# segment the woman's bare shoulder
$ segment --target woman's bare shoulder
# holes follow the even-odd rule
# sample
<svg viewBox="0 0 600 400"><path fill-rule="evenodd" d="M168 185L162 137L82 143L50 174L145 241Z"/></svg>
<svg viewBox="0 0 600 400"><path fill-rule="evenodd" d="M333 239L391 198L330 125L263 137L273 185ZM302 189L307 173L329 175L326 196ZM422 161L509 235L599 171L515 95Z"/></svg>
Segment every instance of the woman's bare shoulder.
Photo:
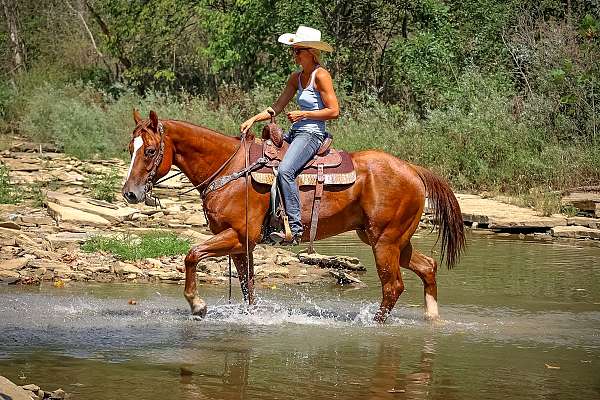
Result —
<svg viewBox="0 0 600 400"><path fill-rule="evenodd" d="M331 74L325 68L321 67L317 69L315 76L315 82L317 89L319 89L325 87L331 87L333 83L332 80Z"/></svg>

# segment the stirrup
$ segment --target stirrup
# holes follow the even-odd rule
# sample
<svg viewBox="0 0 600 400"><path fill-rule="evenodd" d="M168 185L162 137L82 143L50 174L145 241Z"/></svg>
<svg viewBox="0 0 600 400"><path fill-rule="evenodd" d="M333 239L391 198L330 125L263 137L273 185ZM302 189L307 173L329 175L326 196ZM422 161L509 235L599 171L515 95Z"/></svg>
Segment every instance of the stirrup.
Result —
<svg viewBox="0 0 600 400"><path fill-rule="evenodd" d="M275 244L282 245L290 245L294 246L300 244L301 234L292 235L289 239L286 234L282 232L275 231L270 233L269 237Z"/></svg>

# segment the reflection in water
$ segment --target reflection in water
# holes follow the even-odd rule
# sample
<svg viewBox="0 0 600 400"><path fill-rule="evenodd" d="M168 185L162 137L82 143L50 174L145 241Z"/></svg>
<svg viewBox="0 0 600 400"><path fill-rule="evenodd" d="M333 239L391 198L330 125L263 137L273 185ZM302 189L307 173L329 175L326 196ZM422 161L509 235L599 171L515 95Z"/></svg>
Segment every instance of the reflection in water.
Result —
<svg viewBox="0 0 600 400"><path fill-rule="evenodd" d="M402 373L401 355L408 356L413 349L404 349L389 342L393 339L380 342L378 346L378 354L368 398L373 400L386 399L426 399L431 398L432 392L433 370L436 343L434 337L428 336L423 339L423 346L420 352L420 358L416 368L409 368L410 372ZM447 391L441 392L437 390L438 397L449 399L456 398Z"/></svg>
<svg viewBox="0 0 600 400"><path fill-rule="evenodd" d="M248 398L247 391L249 380L250 358L250 352L246 350L239 351L225 351L223 354L223 373L215 374L205 372L199 373L194 373L194 371L185 367L180 367L181 398L186 400L207 399L240 400ZM206 380L211 380L216 384L206 385Z"/></svg>
<svg viewBox="0 0 600 400"><path fill-rule="evenodd" d="M212 306L205 320L190 319L179 286L68 285L60 290L52 287L0 287L0 373L18 381L21 374L43 387L61 386L76 399L162 398L167 399L356 399L489 399L524 398L599 399L598 382L600 307L600 249L572 247L474 237L461 265L452 271L440 270L442 324L433 325L422 319L422 284L411 272L406 274L407 289L384 327L371 324L381 291L374 265L369 264L368 247L350 243L345 254L360 256L367 266L366 289L347 291L330 284L260 291L262 301L251 314L239 304L219 304L224 288L202 288ZM331 242L329 253L342 254L340 242ZM418 248L427 248L428 242L416 238ZM126 300L135 296L139 303L133 307ZM559 365L561 370L547 369L543 364Z"/></svg>

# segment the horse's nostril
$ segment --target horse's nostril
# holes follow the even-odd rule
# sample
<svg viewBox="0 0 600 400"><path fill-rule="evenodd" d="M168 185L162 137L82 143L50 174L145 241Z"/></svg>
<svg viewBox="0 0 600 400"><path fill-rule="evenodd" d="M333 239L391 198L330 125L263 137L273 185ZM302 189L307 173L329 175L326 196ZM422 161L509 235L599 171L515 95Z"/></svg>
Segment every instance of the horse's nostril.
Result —
<svg viewBox="0 0 600 400"><path fill-rule="evenodd" d="M124 192L123 195L127 202L132 203L133 203L137 202L137 198L135 194L132 192Z"/></svg>

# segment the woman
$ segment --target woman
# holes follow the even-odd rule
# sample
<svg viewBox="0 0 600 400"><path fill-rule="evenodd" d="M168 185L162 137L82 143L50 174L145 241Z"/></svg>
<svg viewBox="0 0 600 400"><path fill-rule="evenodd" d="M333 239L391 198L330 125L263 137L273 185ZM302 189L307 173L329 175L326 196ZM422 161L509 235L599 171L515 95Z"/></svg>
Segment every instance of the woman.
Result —
<svg viewBox="0 0 600 400"><path fill-rule="evenodd" d="M278 182L282 195L292 234L292 244L298 243L303 233L299 193L295 179L307 163L314 157L326 136L325 121L337 118L339 114L339 105L334 90L331 75L320 64L320 51L334 51L330 45L321 41L321 31L304 26L300 26L295 34L282 34L277 41L292 46L294 61L301 66L301 70L291 74L283 92L272 106L241 124L240 130L244 135L255 122L270 119L269 110L277 114L282 112L295 94L300 110L291 111L286 114L292 125L284 138L290 145L278 169ZM270 237L277 243L283 242L286 234L275 231Z"/></svg>

